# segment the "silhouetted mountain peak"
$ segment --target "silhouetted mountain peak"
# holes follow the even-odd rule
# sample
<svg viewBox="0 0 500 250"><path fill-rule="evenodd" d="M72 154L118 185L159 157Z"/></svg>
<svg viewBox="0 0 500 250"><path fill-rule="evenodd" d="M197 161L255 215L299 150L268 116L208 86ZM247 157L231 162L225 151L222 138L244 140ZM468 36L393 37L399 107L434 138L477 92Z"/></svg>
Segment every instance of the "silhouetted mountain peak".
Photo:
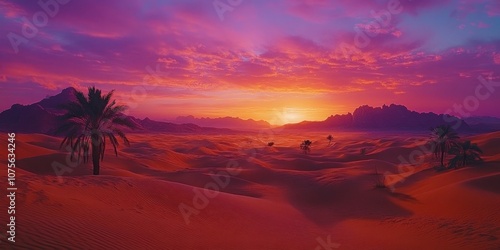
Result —
<svg viewBox="0 0 500 250"><path fill-rule="evenodd" d="M24 108L24 105L18 104L13 104L10 109L14 110L18 110L22 108L23 106Z"/></svg>
<svg viewBox="0 0 500 250"><path fill-rule="evenodd" d="M77 90L73 87L69 87L64 89L60 92L63 94L70 93L72 94L76 92Z"/></svg>
<svg viewBox="0 0 500 250"><path fill-rule="evenodd" d="M76 89L72 87L71 87L64 89L58 94L44 99L37 103L38 104L47 110L48 110L54 113L59 114L61 113L61 105L71 102L76 100L75 93L76 93Z"/></svg>

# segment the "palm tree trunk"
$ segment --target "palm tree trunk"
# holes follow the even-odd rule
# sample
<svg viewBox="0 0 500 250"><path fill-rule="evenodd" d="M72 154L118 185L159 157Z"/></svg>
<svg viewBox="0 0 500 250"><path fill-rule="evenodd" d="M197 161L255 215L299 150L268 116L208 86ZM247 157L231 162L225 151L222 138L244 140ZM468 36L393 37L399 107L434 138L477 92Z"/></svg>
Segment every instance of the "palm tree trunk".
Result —
<svg viewBox="0 0 500 250"><path fill-rule="evenodd" d="M444 167L444 153L445 155L444 148L441 152L441 166Z"/></svg>
<svg viewBox="0 0 500 250"><path fill-rule="evenodd" d="M92 153L93 171L93 175L99 175L100 167L100 153L101 151L99 146L97 142L93 143L92 144Z"/></svg>
<svg viewBox="0 0 500 250"><path fill-rule="evenodd" d="M466 151L464 151L463 156L463 167L467 166L466 165L466 159L467 155Z"/></svg>

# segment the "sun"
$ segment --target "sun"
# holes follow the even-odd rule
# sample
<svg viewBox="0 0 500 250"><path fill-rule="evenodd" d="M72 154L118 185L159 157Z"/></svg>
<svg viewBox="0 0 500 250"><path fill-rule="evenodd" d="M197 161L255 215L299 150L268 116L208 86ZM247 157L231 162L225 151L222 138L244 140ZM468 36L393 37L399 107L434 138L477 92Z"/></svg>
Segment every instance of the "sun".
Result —
<svg viewBox="0 0 500 250"><path fill-rule="evenodd" d="M284 124L291 123L297 123L302 121L303 119L303 117L297 109L293 108L285 108L283 114L283 122Z"/></svg>

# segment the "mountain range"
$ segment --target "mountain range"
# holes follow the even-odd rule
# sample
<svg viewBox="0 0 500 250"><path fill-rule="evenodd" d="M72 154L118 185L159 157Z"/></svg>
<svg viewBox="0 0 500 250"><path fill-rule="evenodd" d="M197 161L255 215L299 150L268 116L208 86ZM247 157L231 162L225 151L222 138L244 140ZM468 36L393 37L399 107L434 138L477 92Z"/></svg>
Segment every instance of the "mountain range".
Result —
<svg viewBox="0 0 500 250"><path fill-rule="evenodd" d="M442 114L413 112L401 105L392 104L379 107L361 106L352 113L341 115L333 115L322 121L304 121L299 123L282 125L284 129L322 130L339 129L364 130L413 130L420 131L427 130L442 124L449 124L453 125L459 121L460 125L457 130L476 132L495 131L500 130L500 119L491 117L470 117L463 120L455 117L451 118ZM56 128L60 126L62 122L57 118L64 112L59 108L63 104L75 100L75 89L70 87L63 90L58 94L29 105L14 104L8 109L0 113L0 131L24 133L32 133L55 134ZM265 129L272 127L269 123L261 120L257 121L251 119L245 120L233 117L211 118L196 118L192 116L180 116L173 122L154 121L149 118L141 119L129 116L127 117L140 126L140 132L191 133L211 133L236 132L236 130Z"/></svg>
<svg viewBox="0 0 500 250"><path fill-rule="evenodd" d="M8 109L0 113L0 131L23 133L38 133L54 135L57 128L63 123L57 118L65 112L59 107L63 104L76 100L74 88L70 87L63 90L59 94L44 99L36 103L26 105L14 104ZM137 124L139 128L136 132L155 132L178 133L216 133L229 132L232 130L219 128L207 128L192 124L176 124L167 122L155 121L148 119L150 118L140 119L128 115L128 118Z"/></svg>
<svg viewBox="0 0 500 250"><path fill-rule="evenodd" d="M365 105L358 108L352 113L341 115L330 116L325 121L304 121L300 123L283 125L285 129L308 129L325 130L334 128L341 129L370 130L428 130L442 124L448 124L453 126L459 131L480 132L500 130L500 123L494 123L499 118L483 117L473 117L466 119L461 119L453 116L431 113L421 113L408 110L405 106L401 105L392 104L388 106L384 105L381 107L372 107ZM469 125L467 121L476 121L473 125ZM488 121L487 125L484 121Z"/></svg>
<svg viewBox="0 0 500 250"><path fill-rule="evenodd" d="M196 118L191 115L187 116L180 116L176 118L175 123L188 123L195 124L199 126L208 127L216 127L234 129L238 130L257 129L264 129L272 127L267 121L260 120L256 121L257 120L249 119L245 120L238 117L234 117L206 118Z"/></svg>

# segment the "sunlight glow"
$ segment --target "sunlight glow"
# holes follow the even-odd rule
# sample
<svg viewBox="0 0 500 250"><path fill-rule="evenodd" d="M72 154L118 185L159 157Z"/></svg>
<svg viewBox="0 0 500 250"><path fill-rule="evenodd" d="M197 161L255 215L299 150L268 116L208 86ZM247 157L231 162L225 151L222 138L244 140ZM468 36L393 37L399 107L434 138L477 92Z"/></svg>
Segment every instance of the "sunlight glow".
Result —
<svg viewBox="0 0 500 250"><path fill-rule="evenodd" d="M300 122L304 120L304 116L302 115L298 109L292 108L285 108L283 114L283 122L284 124L291 123L296 123Z"/></svg>

